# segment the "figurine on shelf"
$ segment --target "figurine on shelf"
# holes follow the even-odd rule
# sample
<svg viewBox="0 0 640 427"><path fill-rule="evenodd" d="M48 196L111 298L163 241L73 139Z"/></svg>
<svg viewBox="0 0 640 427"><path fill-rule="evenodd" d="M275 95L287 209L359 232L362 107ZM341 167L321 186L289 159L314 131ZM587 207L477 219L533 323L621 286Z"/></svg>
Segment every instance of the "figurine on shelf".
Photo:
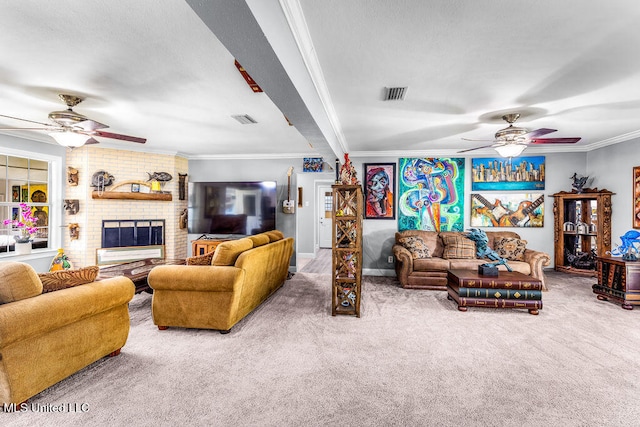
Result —
<svg viewBox="0 0 640 427"><path fill-rule="evenodd" d="M572 180L572 186L575 190L576 192L581 193L583 192L583 189L587 182L590 176L586 176L578 177L577 173L573 172L575 173L570 177Z"/></svg>
<svg viewBox="0 0 640 427"><path fill-rule="evenodd" d="M50 271L54 271L67 270L72 268L72 265L67 256L62 248L59 248L57 254L53 259L50 265Z"/></svg>
<svg viewBox="0 0 640 427"><path fill-rule="evenodd" d="M348 153L345 153L344 158L345 156L345 161L340 170L340 181L342 185L361 185L357 178L357 173L355 168L348 157Z"/></svg>
<svg viewBox="0 0 640 427"><path fill-rule="evenodd" d="M624 235L620 237L622 244L609 252L608 253L614 256L622 256L623 260L628 261L637 261L637 255L635 255L639 253L639 249L636 246L636 244L640 245L640 232L636 230L628 230Z"/></svg>

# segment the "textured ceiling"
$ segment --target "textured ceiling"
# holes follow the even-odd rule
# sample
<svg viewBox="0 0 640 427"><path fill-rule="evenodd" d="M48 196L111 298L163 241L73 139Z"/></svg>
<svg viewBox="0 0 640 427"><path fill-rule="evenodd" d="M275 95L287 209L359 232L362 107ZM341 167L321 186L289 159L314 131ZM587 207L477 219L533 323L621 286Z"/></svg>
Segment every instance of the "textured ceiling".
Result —
<svg viewBox="0 0 640 427"><path fill-rule="evenodd" d="M520 112L518 125L533 129L544 127L559 130L547 137L583 137L578 144L529 147L529 152L585 151L640 136L640 30L640 3L629 0L581 0L518 2L502 0L483 1L365 0L230 0L202 1L154 0L101 2L64 0L53 2L13 0L0 4L0 53L0 113L46 123L48 112L64 108L56 94L71 93L87 98L73 110L110 126L109 131L148 138L144 146L101 138L103 145L183 154L189 157L264 158L319 155L340 157L346 151L356 155L381 156L454 154L459 150L487 144L463 139L491 140L496 131L506 126L499 116L508 112ZM234 67L236 57L266 92L254 94ZM408 86L405 101L382 101L384 86ZM23 131L10 134L48 142L52 139L40 131ZM229 116L248 113L259 123L242 126ZM0 118L0 127L22 125L14 120ZM285 116L296 126L288 126Z"/></svg>

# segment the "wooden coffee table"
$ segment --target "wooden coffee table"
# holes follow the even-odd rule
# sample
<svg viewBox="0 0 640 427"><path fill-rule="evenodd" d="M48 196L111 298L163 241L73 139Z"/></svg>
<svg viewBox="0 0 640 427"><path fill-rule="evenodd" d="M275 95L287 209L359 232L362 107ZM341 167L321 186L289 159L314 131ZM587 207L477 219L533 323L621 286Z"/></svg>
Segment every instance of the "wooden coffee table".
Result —
<svg viewBox="0 0 640 427"><path fill-rule="evenodd" d="M113 277L122 276L129 278L134 282L136 288L135 293L139 293L145 291L151 293L152 291L148 284L147 279L150 270L156 266L163 265L183 265L187 262L183 259L164 259L159 258L155 259L147 259L136 261L100 268L99 273L96 280L100 280Z"/></svg>
<svg viewBox="0 0 640 427"><path fill-rule="evenodd" d="M458 305L458 311L467 311L468 307L511 308L520 308L527 309L531 315L537 315L542 307L542 281L518 272L499 271L498 276L488 276L480 275L476 270L449 270L447 280L448 299L455 301Z"/></svg>

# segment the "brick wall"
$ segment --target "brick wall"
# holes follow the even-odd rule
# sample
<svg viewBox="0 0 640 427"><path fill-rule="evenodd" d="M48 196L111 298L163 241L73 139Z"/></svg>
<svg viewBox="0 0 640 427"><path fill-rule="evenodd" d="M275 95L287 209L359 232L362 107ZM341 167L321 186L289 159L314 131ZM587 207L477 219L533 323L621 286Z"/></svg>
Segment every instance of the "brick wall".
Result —
<svg viewBox="0 0 640 427"><path fill-rule="evenodd" d="M187 200L178 200L178 173L186 174L188 169L188 159L169 155L110 149L90 145L67 151L66 164L79 170L79 186L65 186L65 199L79 199L81 208L75 216L65 212L64 224L78 223L80 227L80 236L78 240L71 240L66 229L63 234L63 245L65 252L76 268L96 264L96 249L101 248L101 229L103 220L121 219L165 219L165 249L166 259L187 257L187 230L179 228L180 213L187 207ZM91 181L93 174L100 170L104 170L115 176L114 185L131 180L148 181L147 172L168 172L174 177L166 184L163 190L171 192L173 201L110 199L93 199ZM112 190L130 192L130 184ZM106 187L106 191L113 187Z"/></svg>

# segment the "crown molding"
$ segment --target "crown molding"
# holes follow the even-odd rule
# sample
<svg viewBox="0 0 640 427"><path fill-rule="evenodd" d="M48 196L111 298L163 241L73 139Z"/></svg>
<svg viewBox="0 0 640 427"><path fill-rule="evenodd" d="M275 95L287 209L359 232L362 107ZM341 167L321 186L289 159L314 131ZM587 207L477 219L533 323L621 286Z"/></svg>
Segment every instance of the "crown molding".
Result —
<svg viewBox="0 0 640 427"><path fill-rule="evenodd" d="M589 145L589 151L620 143L629 141L640 137L640 130L633 131L603 140L597 142Z"/></svg>
<svg viewBox="0 0 640 427"><path fill-rule="evenodd" d="M298 159L308 157L320 157L319 155L311 153L265 153L261 154L233 154L203 155L191 155L181 154L182 157L185 157L190 160L270 160L289 159L294 158Z"/></svg>

